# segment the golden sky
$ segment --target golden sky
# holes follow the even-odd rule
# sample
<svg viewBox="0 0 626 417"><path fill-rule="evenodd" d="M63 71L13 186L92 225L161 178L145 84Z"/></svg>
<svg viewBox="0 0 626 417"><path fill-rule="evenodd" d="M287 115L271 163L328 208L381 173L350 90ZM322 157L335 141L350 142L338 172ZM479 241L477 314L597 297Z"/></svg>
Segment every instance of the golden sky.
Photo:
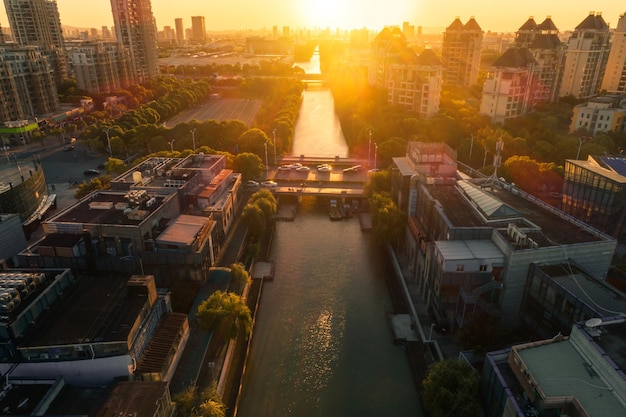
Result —
<svg viewBox="0 0 626 417"><path fill-rule="evenodd" d="M484 31L514 32L532 15L539 24L549 15L560 31L571 30L592 11L601 12L606 22L614 28L620 15L626 12L626 3L620 0L597 0L592 2L581 0L516 0L510 1L492 0L320 0L239 0L209 1L205 0L152 0L152 8L159 30L166 26L174 26L174 19L182 16L186 28L192 23L190 17L197 15L205 16L207 30L253 29L270 28L274 26L340 28L350 29L366 27L377 30L389 25L401 25L405 20L413 25L428 28L445 28L458 16L463 23L473 16ZM57 0L62 24L75 27L98 28L104 25L112 26L113 22L109 0ZM4 26L9 26L4 10L0 15L0 22Z"/></svg>

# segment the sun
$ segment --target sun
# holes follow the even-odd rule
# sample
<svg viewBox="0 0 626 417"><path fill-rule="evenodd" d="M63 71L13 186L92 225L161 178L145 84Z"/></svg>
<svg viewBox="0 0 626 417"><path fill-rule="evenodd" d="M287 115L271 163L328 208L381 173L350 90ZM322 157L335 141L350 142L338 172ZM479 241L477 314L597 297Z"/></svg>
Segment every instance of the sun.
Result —
<svg viewBox="0 0 626 417"><path fill-rule="evenodd" d="M350 0L301 0L301 8L304 21L307 25L321 27L338 27L345 26L345 19L350 16L347 14L353 2Z"/></svg>
<svg viewBox="0 0 626 417"><path fill-rule="evenodd" d="M351 29L367 27L373 29L378 29L388 25L400 25L405 21L416 21L417 0L387 0L379 2L367 2L355 0L300 0L299 5L301 16L301 21L308 26Z"/></svg>

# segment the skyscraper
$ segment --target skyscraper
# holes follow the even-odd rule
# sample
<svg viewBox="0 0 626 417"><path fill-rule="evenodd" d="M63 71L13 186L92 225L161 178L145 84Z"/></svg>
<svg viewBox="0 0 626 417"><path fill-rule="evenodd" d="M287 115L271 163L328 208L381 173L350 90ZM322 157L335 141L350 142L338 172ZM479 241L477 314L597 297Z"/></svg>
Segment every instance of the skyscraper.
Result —
<svg viewBox="0 0 626 417"><path fill-rule="evenodd" d="M564 69L559 93L560 97L571 95L577 98L588 98L597 94L599 90L606 65L609 49L609 27L600 14L596 14L592 12L577 26L570 36L565 54Z"/></svg>
<svg viewBox="0 0 626 417"><path fill-rule="evenodd" d="M133 72L134 82L141 83L159 75L157 48L157 34L155 20L152 13L150 0L111 0L112 11L117 39L129 50Z"/></svg>
<svg viewBox="0 0 626 417"><path fill-rule="evenodd" d="M478 82L478 73L480 65L480 59L483 35L483 31L472 16L465 25L457 17L450 26L447 27L443 39L441 60L444 68L443 79L444 85L461 86L468 87L474 85Z"/></svg>
<svg viewBox="0 0 626 417"><path fill-rule="evenodd" d="M613 93L626 93L626 14L622 14L619 20L616 28L613 34L610 51L601 89Z"/></svg>
<svg viewBox="0 0 626 417"><path fill-rule="evenodd" d="M184 43L185 36L184 35L184 30L183 19L181 18L177 18L176 17L175 22L176 40L178 45L183 45Z"/></svg>
<svg viewBox="0 0 626 417"><path fill-rule="evenodd" d="M5 8L14 39L17 44L24 46L39 46L44 48L44 54L48 59L52 67L56 85L67 78L67 62L61 25L56 0L4 0Z"/></svg>
<svg viewBox="0 0 626 417"><path fill-rule="evenodd" d="M206 35L205 16L191 16L192 26L192 37L191 41L194 43L204 44L206 40Z"/></svg>

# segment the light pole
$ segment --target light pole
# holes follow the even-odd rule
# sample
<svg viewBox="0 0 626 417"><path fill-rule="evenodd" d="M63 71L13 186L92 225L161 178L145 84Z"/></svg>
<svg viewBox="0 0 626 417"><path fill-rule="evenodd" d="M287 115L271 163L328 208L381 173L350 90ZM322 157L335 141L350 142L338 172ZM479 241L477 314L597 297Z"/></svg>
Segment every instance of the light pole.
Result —
<svg viewBox="0 0 626 417"><path fill-rule="evenodd" d="M485 152L484 155L483 164L483 168L485 167L486 163L486 159L488 151L487 152L487 147L484 147Z"/></svg>
<svg viewBox="0 0 626 417"><path fill-rule="evenodd" d="M195 152L196 148L195 139L195 134L196 128L193 128L195 129L190 130L191 135L192 133L192 139L193 149Z"/></svg>
<svg viewBox="0 0 626 417"><path fill-rule="evenodd" d="M265 155L266 165L266 179L269 179L269 172L268 157L267 144L267 140L264 145L265 147Z"/></svg>
<svg viewBox="0 0 626 417"><path fill-rule="evenodd" d="M579 143L579 145L577 153L576 160L580 159L579 158L580 153L582 145L583 140L580 136L578 139Z"/></svg>
<svg viewBox="0 0 626 417"><path fill-rule="evenodd" d="M372 133L371 135L371 130L369 130L368 151L368 168L372 167L370 165L371 145L371 139Z"/></svg>
<svg viewBox="0 0 626 417"><path fill-rule="evenodd" d="M172 153L174 152L173 147L175 139L172 139L170 143L170 149Z"/></svg>
<svg viewBox="0 0 626 417"><path fill-rule="evenodd" d="M475 135L471 134L471 141L469 155L468 164L471 164L472 151L473 149L474 136Z"/></svg>
<svg viewBox="0 0 626 417"><path fill-rule="evenodd" d="M374 164L374 169L377 169L377 152L378 146L375 142L375 147Z"/></svg>
<svg viewBox="0 0 626 417"><path fill-rule="evenodd" d="M273 133L274 149L274 165L277 165L276 156L277 151L276 144L276 129L273 129Z"/></svg>
<svg viewBox="0 0 626 417"><path fill-rule="evenodd" d="M107 139L107 144L109 153L111 158L112 158L112 152L110 140L109 134L109 130L112 128L106 128L105 131Z"/></svg>
<svg viewBox="0 0 626 417"><path fill-rule="evenodd" d="M433 328L435 327L435 323L431 323L429 334L428 341L432 340L432 336Z"/></svg>

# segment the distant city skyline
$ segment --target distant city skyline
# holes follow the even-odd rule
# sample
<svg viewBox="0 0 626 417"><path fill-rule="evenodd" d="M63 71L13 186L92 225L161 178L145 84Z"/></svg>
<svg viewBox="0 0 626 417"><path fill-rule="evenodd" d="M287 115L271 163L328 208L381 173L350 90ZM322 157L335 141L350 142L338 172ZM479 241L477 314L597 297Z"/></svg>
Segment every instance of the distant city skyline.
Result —
<svg viewBox="0 0 626 417"><path fill-rule="evenodd" d="M356 0L268 0L261 2L250 0L232 0L210 5L204 0L186 0L182 3L169 0L152 0L152 8L159 31L165 26L175 27L174 18L183 18L185 28L191 28L191 16L205 16L207 31L270 29L274 26L308 27L354 29L366 27L375 31L391 25L399 26L406 20L412 25L427 28L445 28L458 16L464 22L473 16L484 31L503 32L514 32L532 15L538 23L550 15L560 31L573 30L591 11L601 12L604 19L614 29L620 15L626 12L626 5L614 0L601 0L594 2L563 0L530 0L511 2L488 0L477 0L470 2L463 0L389 0L366 5ZM98 28L113 25L110 0L57 0L62 25L83 28ZM4 28L9 26L3 2L0 11L0 22Z"/></svg>

